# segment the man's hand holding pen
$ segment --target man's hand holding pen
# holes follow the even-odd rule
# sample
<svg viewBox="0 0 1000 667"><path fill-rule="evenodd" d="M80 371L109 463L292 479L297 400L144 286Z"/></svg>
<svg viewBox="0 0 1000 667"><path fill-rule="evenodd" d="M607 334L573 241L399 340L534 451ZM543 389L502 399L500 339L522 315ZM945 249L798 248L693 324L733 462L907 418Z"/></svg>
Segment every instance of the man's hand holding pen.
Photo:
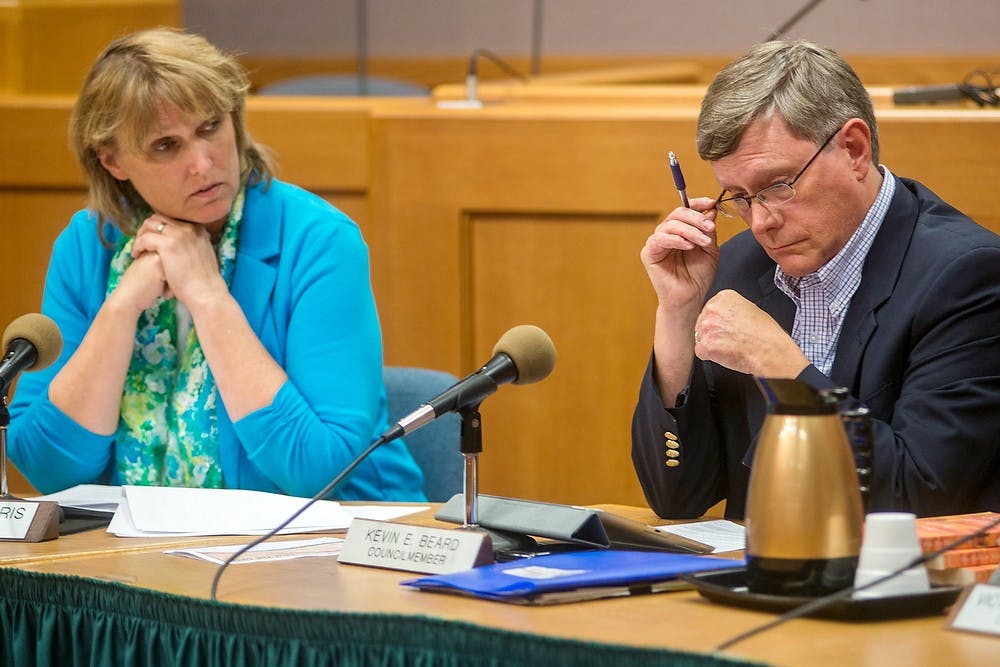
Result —
<svg viewBox="0 0 1000 667"><path fill-rule="evenodd" d="M715 276L720 252L717 238L715 199L705 197L688 199L676 157L671 157L671 168L682 204L659 223L641 251L641 257L658 298L658 341L653 341L658 361L662 364L659 370L662 391L676 393L687 381L691 354L741 372L779 377L795 377L809 362L788 334L768 315L735 291L723 290L706 303L706 298ZM665 373L666 367L677 369L675 373Z"/></svg>
<svg viewBox="0 0 1000 667"><path fill-rule="evenodd" d="M655 376L668 408L688 383L692 361L697 351L696 326L709 289L715 276L719 255L715 223L715 200L710 198L689 199L676 157L671 156L670 166L682 205L676 208L661 221L647 239L640 255L658 299L654 340Z"/></svg>
<svg viewBox="0 0 1000 667"><path fill-rule="evenodd" d="M661 305L676 307L692 307L699 308L714 277L719 255L719 249L716 237L714 198L696 198L689 201L689 207L678 207L659 223L647 240L641 252L641 258L656 292Z"/></svg>
<svg viewBox="0 0 1000 667"><path fill-rule="evenodd" d="M659 224L648 238L640 255L662 307L699 309L714 277L719 255L715 224L715 200L708 198L697 198L689 200L682 171L674 152L669 152L668 158L671 174L682 205L675 209Z"/></svg>

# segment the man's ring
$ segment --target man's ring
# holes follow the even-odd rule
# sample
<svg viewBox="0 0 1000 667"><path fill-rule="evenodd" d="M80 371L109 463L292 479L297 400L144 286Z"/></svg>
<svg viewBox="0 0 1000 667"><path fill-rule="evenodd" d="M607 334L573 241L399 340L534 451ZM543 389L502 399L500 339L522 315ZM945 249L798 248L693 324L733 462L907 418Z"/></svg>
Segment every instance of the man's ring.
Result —
<svg viewBox="0 0 1000 667"><path fill-rule="evenodd" d="M156 228L155 227L156 232L162 234L166 226L165 222L160 222Z"/></svg>
<svg viewBox="0 0 1000 667"><path fill-rule="evenodd" d="M697 330L694 333L694 341L696 344L699 343L700 338L699 333Z"/></svg>

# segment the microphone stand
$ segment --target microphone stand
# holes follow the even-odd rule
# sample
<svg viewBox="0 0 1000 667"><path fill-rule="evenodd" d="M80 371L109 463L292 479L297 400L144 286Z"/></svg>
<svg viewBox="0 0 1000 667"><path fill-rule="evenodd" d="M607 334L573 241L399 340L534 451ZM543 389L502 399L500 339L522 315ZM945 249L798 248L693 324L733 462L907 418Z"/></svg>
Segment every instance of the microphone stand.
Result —
<svg viewBox="0 0 1000 667"><path fill-rule="evenodd" d="M483 530L478 524L477 508L478 492L478 454L482 451L481 420L477 404L457 410L462 419L460 450L465 458L465 476L463 487L466 505L465 522L459 529ZM377 448L405 434L405 428L398 423L394 428L384 433L355 458L322 489L309 499L304 505L274 528L228 556L216 571L211 585L210 600L216 600L218 585L222 575L229 565L243 554L275 535L290 524L318 500L327 496L363 461ZM483 375L471 390L483 392L479 401L496 391L497 384L489 375ZM427 411L419 411L407 427L418 428L433 419L433 411L426 404ZM493 542L487 531L488 544L491 551Z"/></svg>
<svg viewBox="0 0 1000 667"><path fill-rule="evenodd" d="M0 394L0 500L9 497L7 470L7 432L10 420L6 394Z"/></svg>
<svg viewBox="0 0 1000 667"><path fill-rule="evenodd" d="M478 457L482 450L482 424L478 403L458 410L461 418L461 435L460 450L464 459L463 496L465 513L462 529L475 529L479 527L478 520Z"/></svg>
<svg viewBox="0 0 1000 667"><path fill-rule="evenodd" d="M57 538L59 534L60 512L58 502L23 500L11 495L8 488L7 433L10 420L6 391L0 395L0 500L1 516L10 523L0 535L0 541L14 541L39 542Z"/></svg>

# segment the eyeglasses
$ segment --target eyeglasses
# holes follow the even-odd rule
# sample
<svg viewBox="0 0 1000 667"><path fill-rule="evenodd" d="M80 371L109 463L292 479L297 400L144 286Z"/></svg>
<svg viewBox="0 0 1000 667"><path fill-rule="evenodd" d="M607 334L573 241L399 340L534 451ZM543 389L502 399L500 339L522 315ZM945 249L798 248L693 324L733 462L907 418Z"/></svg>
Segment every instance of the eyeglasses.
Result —
<svg viewBox="0 0 1000 667"><path fill-rule="evenodd" d="M751 211L752 200L756 200L766 207L781 205L793 199L796 193L794 185L842 128L838 128L819 148L806 164L790 182L778 182L763 189L752 195L736 195L726 198L721 197L726 191L722 192L716 202L716 209L726 217L736 217L749 218Z"/></svg>

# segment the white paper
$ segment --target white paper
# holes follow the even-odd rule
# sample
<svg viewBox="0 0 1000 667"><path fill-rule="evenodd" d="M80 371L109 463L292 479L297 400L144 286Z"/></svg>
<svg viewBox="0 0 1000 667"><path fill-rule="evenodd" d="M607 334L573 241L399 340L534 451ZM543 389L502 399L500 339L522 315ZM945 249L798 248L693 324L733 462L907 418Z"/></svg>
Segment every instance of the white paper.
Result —
<svg viewBox="0 0 1000 667"><path fill-rule="evenodd" d="M58 502L62 507L83 509L93 511L105 512L110 515L116 510L122 497L122 486L113 485L82 484L54 493L35 497L31 500Z"/></svg>
<svg viewBox="0 0 1000 667"><path fill-rule="evenodd" d="M211 534L226 534L232 532L267 530L279 524L308 503L308 499L250 490L135 486L126 486L125 494L133 523L138 529L178 533L194 531ZM316 502L290 524L289 528L308 530L346 528L351 520L336 501L322 500Z"/></svg>
<svg viewBox="0 0 1000 667"><path fill-rule="evenodd" d="M353 505L349 506L342 506L342 510L354 518L386 521L390 521L397 518L429 509L428 506L373 505L368 506L360 505Z"/></svg>
<svg viewBox="0 0 1000 667"><path fill-rule="evenodd" d="M272 493L234 489L212 489L144 486L125 486L123 498L108 528L108 532L123 537L175 537L221 535L258 535L268 533L307 503L308 499ZM280 533L293 533L346 530L355 516L368 518L391 519L424 510L427 506L358 506L344 507L334 501L322 500L315 503Z"/></svg>
<svg viewBox="0 0 1000 667"><path fill-rule="evenodd" d="M713 553L741 550L745 549L745 538L746 532L743 526L728 520L710 520L706 521L668 525L656 527L656 530L695 540L714 547Z"/></svg>
<svg viewBox="0 0 1000 667"><path fill-rule="evenodd" d="M323 537L312 539L264 543L257 545L234 560L233 564L293 559L307 557L338 556L341 550L344 540L340 538ZM203 560L220 565L231 555L245 546L241 544L209 547L166 550L164 554L183 556Z"/></svg>

